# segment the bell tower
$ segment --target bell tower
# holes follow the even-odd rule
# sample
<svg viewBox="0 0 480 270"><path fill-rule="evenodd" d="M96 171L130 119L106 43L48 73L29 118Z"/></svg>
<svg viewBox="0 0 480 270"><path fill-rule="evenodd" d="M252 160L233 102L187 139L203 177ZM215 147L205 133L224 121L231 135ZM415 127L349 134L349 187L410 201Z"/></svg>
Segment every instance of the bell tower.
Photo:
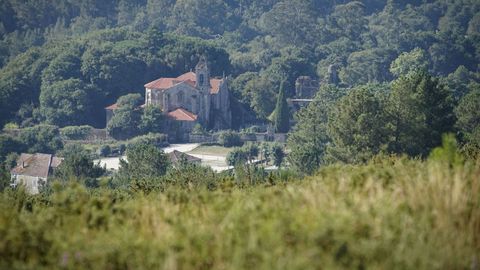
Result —
<svg viewBox="0 0 480 270"><path fill-rule="evenodd" d="M196 87L200 92L200 114L199 112L200 120L203 122L204 126L208 126L210 121L211 99L210 88L211 90L210 79L210 73L207 60L205 56L201 56L198 63L195 68L196 80Z"/></svg>
<svg viewBox="0 0 480 270"><path fill-rule="evenodd" d="M201 56L199 61L195 68L196 78L196 87L204 92L209 92L210 87L210 73L207 60L204 56Z"/></svg>

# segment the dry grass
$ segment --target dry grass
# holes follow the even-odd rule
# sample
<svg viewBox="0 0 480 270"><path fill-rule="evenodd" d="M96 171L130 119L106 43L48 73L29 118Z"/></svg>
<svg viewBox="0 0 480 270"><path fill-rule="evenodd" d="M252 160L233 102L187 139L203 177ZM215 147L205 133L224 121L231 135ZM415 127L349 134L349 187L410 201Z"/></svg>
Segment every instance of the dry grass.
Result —
<svg viewBox="0 0 480 270"><path fill-rule="evenodd" d="M58 191L43 201L16 193L3 193L0 203L0 246L1 268L36 268L159 269L419 269L470 269L480 258L480 164L467 164L452 168L447 164L436 162L423 162L400 159L360 166L333 166L323 169L316 175L300 181L238 188L229 181L222 181L214 192L199 188L190 189L173 186L162 192L153 192L148 195L126 195L117 191L103 190L91 193L79 186L73 186L64 191Z"/></svg>

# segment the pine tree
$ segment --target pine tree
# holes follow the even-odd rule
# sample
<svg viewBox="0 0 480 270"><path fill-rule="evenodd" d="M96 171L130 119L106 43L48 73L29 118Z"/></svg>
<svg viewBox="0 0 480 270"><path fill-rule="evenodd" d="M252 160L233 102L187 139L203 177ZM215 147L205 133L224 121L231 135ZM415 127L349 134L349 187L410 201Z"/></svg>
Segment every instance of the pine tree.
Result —
<svg viewBox="0 0 480 270"><path fill-rule="evenodd" d="M282 82L280 88L279 94L278 95L277 100L274 117L274 121L275 131L280 133L284 133L288 132L289 128L289 112L288 105L286 101L284 85L284 82Z"/></svg>
<svg viewBox="0 0 480 270"><path fill-rule="evenodd" d="M288 155L288 160L294 169L300 172L309 174L314 172L324 161L324 156L327 146L330 142L327 132L328 114L332 109L334 105L345 94L347 90L338 88L332 85L327 85L319 89L313 101L306 107L297 112L295 116L297 123L289 134L287 142L287 147L290 151Z"/></svg>
<svg viewBox="0 0 480 270"><path fill-rule="evenodd" d="M454 131L453 124L454 126L455 118L453 111L453 101L451 95L448 90L439 84L438 79L434 78L425 71L413 72L401 77L392 83L392 88L387 106L387 112L391 118L391 124L394 128L390 150L397 153L405 153L412 156L424 156L428 154L432 148L441 145L442 135Z"/></svg>

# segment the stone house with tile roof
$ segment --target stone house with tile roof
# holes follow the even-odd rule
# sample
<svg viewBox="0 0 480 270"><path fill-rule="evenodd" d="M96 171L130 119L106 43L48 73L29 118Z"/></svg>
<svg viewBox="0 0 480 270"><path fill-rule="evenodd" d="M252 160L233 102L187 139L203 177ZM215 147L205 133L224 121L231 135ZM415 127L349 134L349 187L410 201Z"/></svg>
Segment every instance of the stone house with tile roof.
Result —
<svg viewBox="0 0 480 270"><path fill-rule="evenodd" d="M190 132L196 123L200 123L203 127L211 129L227 129L231 128L231 114L230 101L227 78L210 78L210 71L207 60L202 56L195 68L195 72L191 71L174 78L167 78L163 77L148 83L144 85L145 89L145 104L142 106L156 106L160 107L166 116L174 123L170 126L179 127L184 132ZM107 114L107 124L117 106L114 104L106 108Z"/></svg>
<svg viewBox="0 0 480 270"><path fill-rule="evenodd" d="M14 187L21 185L23 185L28 193L33 194L38 194L41 189L47 182L48 178L52 173L61 163L63 159L57 157L50 154L37 153L31 154L22 153L17 161L17 165L10 171L11 177L11 186Z"/></svg>

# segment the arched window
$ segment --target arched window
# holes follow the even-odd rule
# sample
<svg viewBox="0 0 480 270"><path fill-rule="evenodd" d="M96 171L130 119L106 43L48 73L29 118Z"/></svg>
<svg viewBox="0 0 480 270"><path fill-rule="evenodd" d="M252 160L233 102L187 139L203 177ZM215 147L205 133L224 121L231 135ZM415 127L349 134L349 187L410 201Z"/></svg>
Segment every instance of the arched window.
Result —
<svg viewBox="0 0 480 270"><path fill-rule="evenodd" d="M204 76L205 75L201 74L199 76L199 85L203 85L204 83Z"/></svg>
<svg viewBox="0 0 480 270"><path fill-rule="evenodd" d="M177 95L177 102L180 106L184 101L184 94L181 90Z"/></svg>

